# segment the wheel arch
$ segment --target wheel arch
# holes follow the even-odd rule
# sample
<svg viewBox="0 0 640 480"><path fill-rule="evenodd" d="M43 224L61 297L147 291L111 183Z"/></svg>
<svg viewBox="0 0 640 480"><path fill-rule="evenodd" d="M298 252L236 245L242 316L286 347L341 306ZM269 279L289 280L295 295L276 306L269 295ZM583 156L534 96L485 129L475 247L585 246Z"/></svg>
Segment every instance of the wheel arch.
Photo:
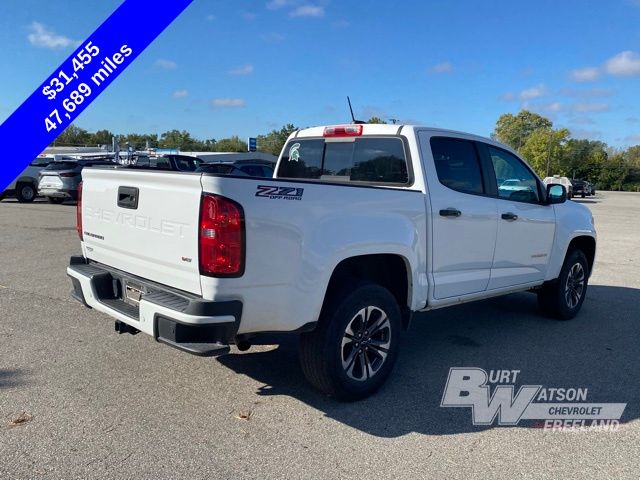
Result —
<svg viewBox="0 0 640 480"><path fill-rule="evenodd" d="M401 255L393 253L379 253L352 256L341 260L334 268L326 289L322 306L322 311L341 289L347 288L352 284L356 282L370 281L388 289L398 302L402 315L403 328L408 329L411 318L411 308L412 282L411 267L408 259Z"/></svg>
<svg viewBox="0 0 640 480"><path fill-rule="evenodd" d="M572 239L567 248L565 253L565 257L574 249L580 249L584 253L588 260L589 276L590 276L592 272L595 259L596 247L596 241L594 237L586 235L581 235Z"/></svg>

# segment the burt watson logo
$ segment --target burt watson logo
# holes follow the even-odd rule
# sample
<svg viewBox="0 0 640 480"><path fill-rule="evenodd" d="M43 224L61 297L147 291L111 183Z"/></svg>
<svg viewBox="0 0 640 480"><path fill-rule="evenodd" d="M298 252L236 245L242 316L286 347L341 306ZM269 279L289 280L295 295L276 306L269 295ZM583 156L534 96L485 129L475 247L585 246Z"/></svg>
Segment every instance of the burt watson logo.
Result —
<svg viewBox="0 0 640 480"><path fill-rule="evenodd" d="M515 392L515 386L520 370L492 370L488 373L480 368L466 368L452 367L449 372L440 407L470 407L473 425L481 426L492 425L497 418L499 426L514 426L523 420L531 420L544 421L544 424L537 424L545 429L558 430L592 429L616 430L627 403L588 403L588 388L548 388L541 385L523 385Z"/></svg>

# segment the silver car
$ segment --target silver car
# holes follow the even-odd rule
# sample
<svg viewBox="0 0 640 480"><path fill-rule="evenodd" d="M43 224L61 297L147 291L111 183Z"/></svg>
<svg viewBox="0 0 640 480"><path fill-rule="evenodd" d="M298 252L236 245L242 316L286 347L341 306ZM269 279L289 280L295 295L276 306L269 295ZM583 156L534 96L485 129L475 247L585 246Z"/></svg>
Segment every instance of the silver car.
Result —
<svg viewBox="0 0 640 480"><path fill-rule="evenodd" d="M114 162L108 159L93 159L75 160L71 159L69 160L60 160L53 162L41 171L38 187L38 194L47 197L50 203L58 204L68 200L77 200L78 190L78 186L82 179L81 172L83 168L98 165L108 165L115 166Z"/></svg>

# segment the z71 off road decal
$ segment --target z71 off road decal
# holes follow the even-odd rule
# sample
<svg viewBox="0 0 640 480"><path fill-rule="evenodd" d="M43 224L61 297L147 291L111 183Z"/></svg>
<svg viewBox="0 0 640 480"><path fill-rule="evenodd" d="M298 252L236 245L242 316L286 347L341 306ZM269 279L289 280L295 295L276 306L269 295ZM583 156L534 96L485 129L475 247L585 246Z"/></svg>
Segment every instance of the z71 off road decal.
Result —
<svg viewBox="0 0 640 480"><path fill-rule="evenodd" d="M258 185L255 197L263 197L271 199L300 200L302 199L304 189L302 188L272 186Z"/></svg>

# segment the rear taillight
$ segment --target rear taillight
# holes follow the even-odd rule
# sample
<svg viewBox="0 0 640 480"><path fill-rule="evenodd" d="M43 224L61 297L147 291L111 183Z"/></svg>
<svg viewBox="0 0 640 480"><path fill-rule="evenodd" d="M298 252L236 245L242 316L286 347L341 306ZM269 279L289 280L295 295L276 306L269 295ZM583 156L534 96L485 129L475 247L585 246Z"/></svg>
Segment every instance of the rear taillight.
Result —
<svg viewBox="0 0 640 480"><path fill-rule="evenodd" d="M201 274L213 276L239 276L243 274L244 268L245 233L243 208L233 201L224 197L206 194L202 196L201 205L199 231L199 262Z"/></svg>
<svg viewBox="0 0 640 480"><path fill-rule="evenodd" d="M362 135L363 127L360 123L355 125L351 125L331 126L325 127L323 134L324 137L347 137L358 136Z"/></svg>
<svg viewBox="0 0 640 480"><path fill-rule="evenodd" d="M76 212L76 229L79 237L81 241L83 241L83 237L82 214L82 181L78 185L77 199Z"/></svg>

